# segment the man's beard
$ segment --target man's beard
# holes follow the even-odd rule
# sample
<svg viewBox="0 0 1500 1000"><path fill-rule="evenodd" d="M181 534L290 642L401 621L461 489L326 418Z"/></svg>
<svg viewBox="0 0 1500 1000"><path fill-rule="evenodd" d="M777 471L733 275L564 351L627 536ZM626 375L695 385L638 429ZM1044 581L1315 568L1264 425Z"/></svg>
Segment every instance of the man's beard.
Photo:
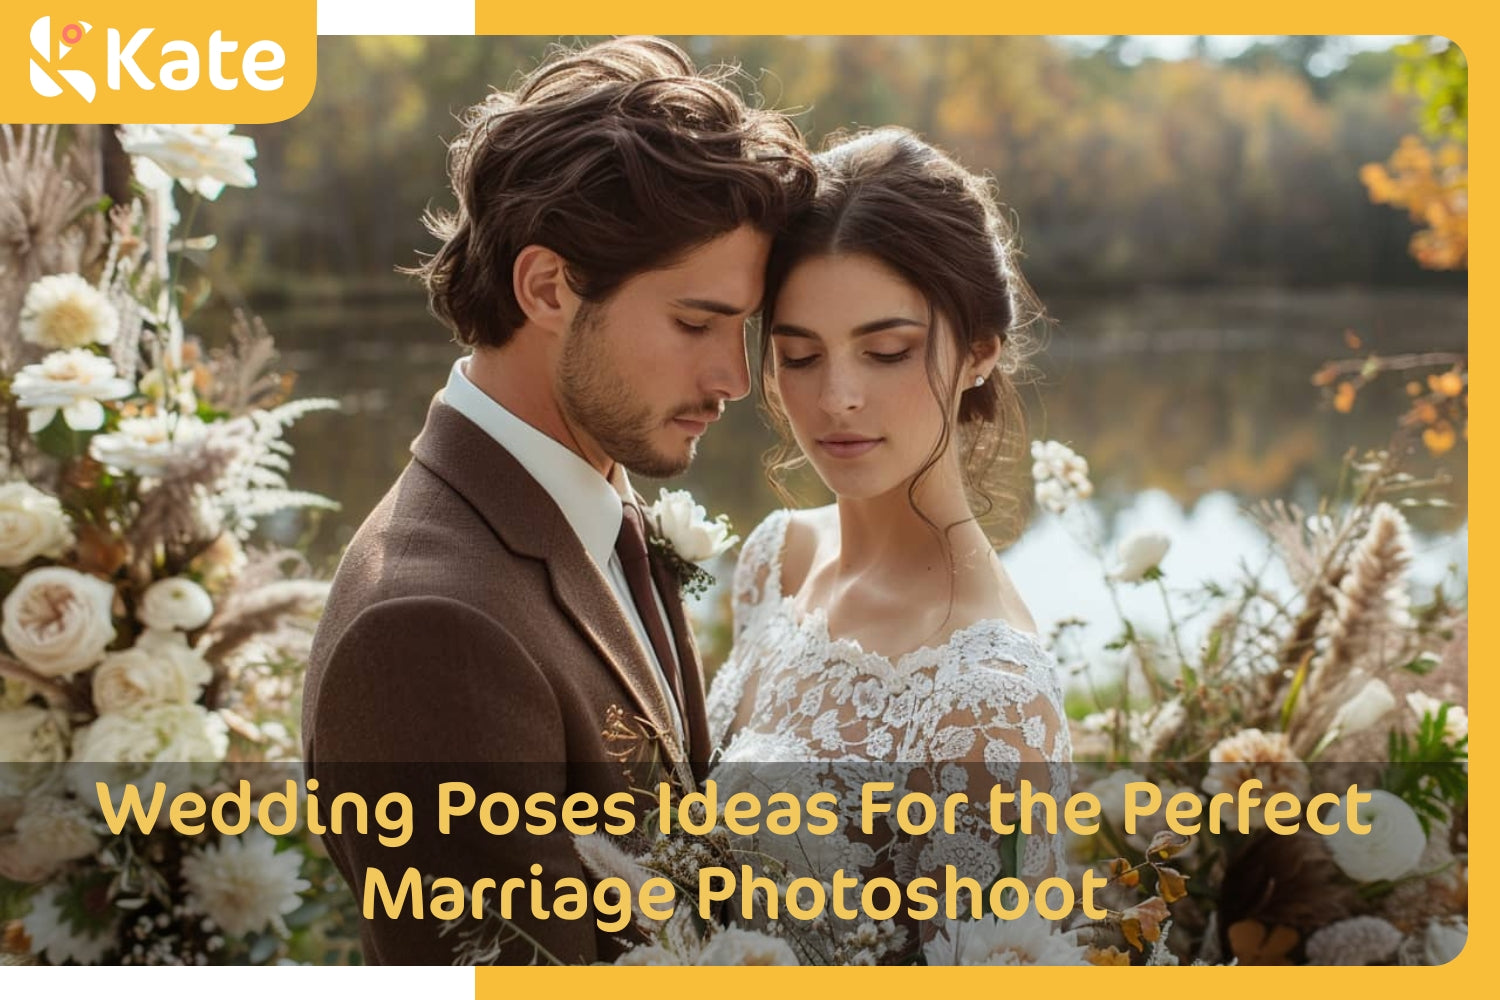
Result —
<svg viewBox="0 0 1500 1000"><path fill-rule="evenodd" d="M634 473L657 479L674 477L687 469L695 455L696 442L691 442L683 455L666 454L651 445L651 435L666 422L655 420L648 405L638 399L612 368L605 350L605 338L601 336L603 308L587 304L573 320L561 357L558 372L559 403L568 419L595 440L609 457Z"/></svg>

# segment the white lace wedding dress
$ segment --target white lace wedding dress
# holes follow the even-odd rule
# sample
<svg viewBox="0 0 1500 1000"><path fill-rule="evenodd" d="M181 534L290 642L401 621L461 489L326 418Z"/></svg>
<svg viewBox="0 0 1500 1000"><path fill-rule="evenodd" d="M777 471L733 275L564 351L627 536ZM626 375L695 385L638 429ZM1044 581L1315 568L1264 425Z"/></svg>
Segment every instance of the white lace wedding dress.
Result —
<svg viewBox="0 0 1500 1000"><path fill-rule="evenodd" d="M867 879L881 873L905 881L924 875L936 878L941 891L945 864L986 886L1003 874L1032 879L1065 872L1062 837L1034 831L1011 856L1016 870L1006 870L1000 836L988 825L990 790L998 782L1014 789L1020 776L1065 803L1071 776L1071 748L1055 661L1037 638L1000 620L982 620L956 631L943 645L918 649L894 659L864 650L855 640L831 637L821 609L797 620L792 598L781 590L781 559L791 511L780 510L767 517L746 540L733 584L733 651L714 679L706 700L720 802L739 789L756 792L763 801L772 791L790 791L805 801L813 791L834 791L848 826L830 836L770 837L767 847L793 870L827 880L836 868ZM973 806L957 813L958 833L900 836L893 819L867 837L858 830L862 781L893 781L892 802L908 791L927 792L940 807L953 792L964 792Z"/></svg>

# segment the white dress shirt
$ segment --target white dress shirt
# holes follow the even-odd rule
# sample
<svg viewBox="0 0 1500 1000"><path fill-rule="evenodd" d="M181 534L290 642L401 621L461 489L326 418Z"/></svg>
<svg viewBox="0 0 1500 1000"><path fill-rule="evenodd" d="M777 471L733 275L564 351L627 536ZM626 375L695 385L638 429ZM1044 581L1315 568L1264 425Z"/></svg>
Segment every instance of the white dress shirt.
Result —
<svg viewBox="0 0 1500 1000"><path fill-rule="evenodd" d="M663 689L680 739L685 740L685 726L633 598L615 546L623 519L623 503L635 497L623 467L615 463L613 480L607 479L576 453L507 410L466 378L466 357L456 360L443 393L443 401L481 428L512 455L555 502L585 550L604 575L641 644L646 657L662 675ZM652 590L663 624L671 622L653 580ZM680 663L682 654L673 647Z"/></svg>

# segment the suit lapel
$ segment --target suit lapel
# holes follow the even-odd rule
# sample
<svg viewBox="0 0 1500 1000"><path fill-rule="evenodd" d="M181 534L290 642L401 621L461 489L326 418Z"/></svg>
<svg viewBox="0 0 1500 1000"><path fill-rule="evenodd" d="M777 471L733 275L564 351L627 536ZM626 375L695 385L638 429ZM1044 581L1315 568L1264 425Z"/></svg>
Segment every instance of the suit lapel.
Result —
<svg viewBox="0 0 1500 1000"><path fill-rule="evenodd" d="M415 458L466 499L512 552L545 562L556 601L633 699L642 718L658 733L666 758L673 763L686 761L686 755L676 735L664 682L626 618L613 591L551 497L504 447L456 410L442 402L440 393L431 404L426 424L411 448Z"/></svg>

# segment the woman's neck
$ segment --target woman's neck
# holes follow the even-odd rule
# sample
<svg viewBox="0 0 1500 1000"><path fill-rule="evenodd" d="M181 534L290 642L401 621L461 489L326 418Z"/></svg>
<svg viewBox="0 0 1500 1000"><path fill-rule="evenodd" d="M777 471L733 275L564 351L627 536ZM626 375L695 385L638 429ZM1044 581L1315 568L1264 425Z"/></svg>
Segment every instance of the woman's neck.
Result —
<svg viewBox="0 0 1500 1000"><path fill-rule="evenodd" d="M959 572L968 565L987 567L991 544L971 512L956 461L938 464L913 493L906 484L879 497L858 500L839 498L838 503L840 545L837 559L831 567L837 577L847 581L877 570L886 580L903 578L889 574L924 576L937 572Z"/></svg>

